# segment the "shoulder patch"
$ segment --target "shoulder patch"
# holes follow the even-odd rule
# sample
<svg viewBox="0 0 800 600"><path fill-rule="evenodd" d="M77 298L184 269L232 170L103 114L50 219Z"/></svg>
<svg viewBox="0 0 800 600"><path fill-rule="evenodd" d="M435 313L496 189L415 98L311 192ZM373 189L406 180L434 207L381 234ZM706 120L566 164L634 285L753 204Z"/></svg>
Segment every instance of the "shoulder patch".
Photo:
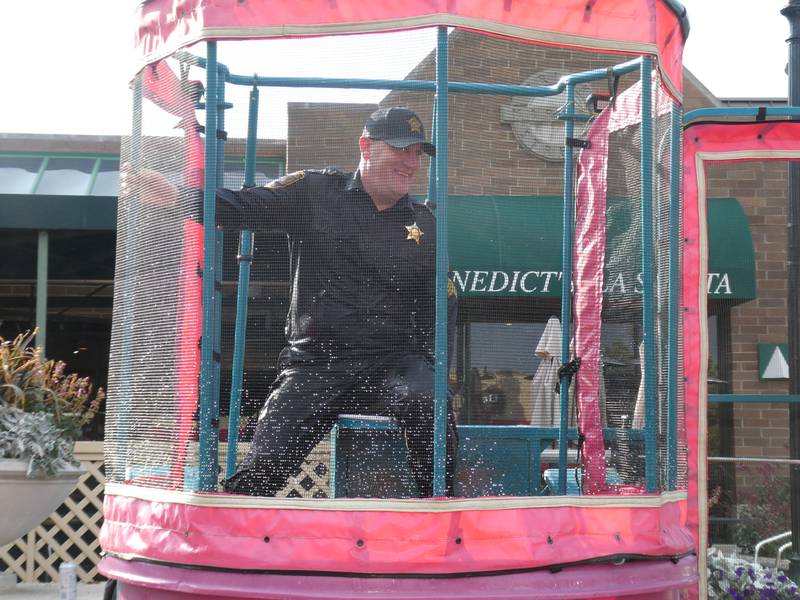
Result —
<svg viewBox="0 0 800 600"><path fill-rule="evenodd" d="M448 298L457 297L457 290L455 285L452 279L448 278Z"/></svg>
<svg viewBox="0 0 800 600"><path fill-rule="evenodd" d="M305 172L301 170L302 171L296 171L285 175L266 184L265 188L278 189L286 188L305 178Z"/></svg>
<svg viewBox="0 0 800 600"><path fill-rule="evenodd" d="M309 169L308 172L313 173L332 176L339 175L347 175L341 171L337 167L329 166L322 169Z"/></svg>

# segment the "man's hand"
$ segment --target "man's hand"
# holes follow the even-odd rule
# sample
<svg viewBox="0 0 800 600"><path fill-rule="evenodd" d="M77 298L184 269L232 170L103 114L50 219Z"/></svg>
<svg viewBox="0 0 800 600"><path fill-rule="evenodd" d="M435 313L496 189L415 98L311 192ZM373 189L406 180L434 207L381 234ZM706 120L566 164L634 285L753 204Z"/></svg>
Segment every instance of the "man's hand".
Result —
<svg viewBox="0 0 800 600"><path fill-rule="evenodd" d="M149 169L144 169L134 172L130 167L129 163L123 163L120 173L120 197L126 199L135 193L140 202L146 206L158 208L166 208L174 206L178 199L178 188L167 180L165 176L157 171Z"/></svg>

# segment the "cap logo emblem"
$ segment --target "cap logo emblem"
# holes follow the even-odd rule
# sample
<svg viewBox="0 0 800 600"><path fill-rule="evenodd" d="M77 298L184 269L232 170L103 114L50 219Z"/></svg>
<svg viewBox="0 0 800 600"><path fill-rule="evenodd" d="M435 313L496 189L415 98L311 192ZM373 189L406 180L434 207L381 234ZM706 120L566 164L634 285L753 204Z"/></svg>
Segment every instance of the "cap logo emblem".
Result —
<svg viewBox="0 0 800 600"><path fill-rule="evenodd" d="M420 133L422 125L420 121L415 117L411 117L407 122L412 133Z"/></svg>
<svg viewBox="0 0 800 600"><path fill-rule="evenodd" d="M407 235L406 240L411 240L415 241L419 246L421 238L424 234L415 222L411 225L404 226L407 231Z"/></svg>

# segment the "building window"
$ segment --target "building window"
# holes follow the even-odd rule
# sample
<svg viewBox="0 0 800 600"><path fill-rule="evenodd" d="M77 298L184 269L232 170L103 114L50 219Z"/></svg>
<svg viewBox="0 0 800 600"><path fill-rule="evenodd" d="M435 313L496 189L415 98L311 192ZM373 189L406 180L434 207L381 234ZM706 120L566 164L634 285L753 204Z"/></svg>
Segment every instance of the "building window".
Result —
<svg viewBox="0 0 800 600"><path fill-rule="evenodd" d="M91 158L50 158L47 162L44 172L34 192L38 194L73 195L86 195L89 189L96 160Z"/></svg>
<svg viewBox="0 0 800 600"><path fill-rule="evenodd" d="M0 193L28 194L32 192L35 183L42 164L42 157L30 157L0 156Z"/></svg>
<svg viewBox="0 0 800 600"><path fill-rule="evenodd" d="M119 159L107 159L99 161L99 165L93 186L89 193L94 196L117 196L119 189Z"/></svg>

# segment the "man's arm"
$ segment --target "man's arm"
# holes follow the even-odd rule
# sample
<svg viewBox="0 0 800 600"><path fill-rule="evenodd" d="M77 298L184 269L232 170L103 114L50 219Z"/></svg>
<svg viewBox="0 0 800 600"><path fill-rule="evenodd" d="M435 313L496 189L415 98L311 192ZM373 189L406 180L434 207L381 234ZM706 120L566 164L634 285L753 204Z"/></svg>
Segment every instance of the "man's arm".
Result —
<svg viewBox="0 0 800 600"><path fill-rule="evenodd" d="M237 191L221 188L217 190L217 212L218 222L226 227L239 229L276 230L294 234L305 221L304 214L308 210L309 198L312 191L304 171L298 171L269 182L265 186L248 188Z"/></svg>
<svg viewBox="0 0 800 600"><path fill-rule="evenodd" d="M270 182L266 186L249 188L237 191L221 188L217 189L217 223L232 229L279 230L293 233L304 220L303 215L310 191L304 171L297 171ZM121 174L121 196L127 195L134 191L142 204L156 208L170 208L177 205L186 191L173 184L159 171L144 169L135 173L123 167Z"/></svg>

